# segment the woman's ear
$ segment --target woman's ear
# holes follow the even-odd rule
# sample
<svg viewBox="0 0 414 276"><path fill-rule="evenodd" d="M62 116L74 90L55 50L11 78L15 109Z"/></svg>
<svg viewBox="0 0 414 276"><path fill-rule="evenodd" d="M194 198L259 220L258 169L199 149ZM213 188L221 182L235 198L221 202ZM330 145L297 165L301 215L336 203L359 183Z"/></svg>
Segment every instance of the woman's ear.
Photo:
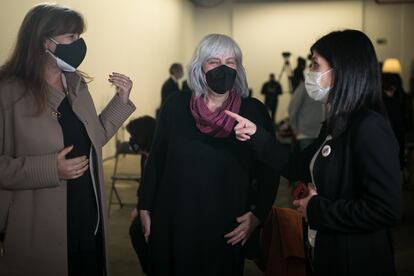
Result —
<svg viewBox="0 0 414 276"><path fill-rule="evenodd" d="M44 43L44 47L45 51L48 50L52 52L53 53L54 53L56 48L56 44L54 42L47 38L45 38Z"/></svg>

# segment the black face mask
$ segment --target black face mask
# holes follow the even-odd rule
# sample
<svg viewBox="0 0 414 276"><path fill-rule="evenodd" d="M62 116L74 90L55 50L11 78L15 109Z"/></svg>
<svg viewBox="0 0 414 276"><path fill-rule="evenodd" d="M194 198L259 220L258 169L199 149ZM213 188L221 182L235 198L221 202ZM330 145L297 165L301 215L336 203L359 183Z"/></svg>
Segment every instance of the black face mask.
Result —
<svg viewBox="0 0 414 276"><path fill-rule="evenodd" d="M56 44L56 48L53 54L58 58L62 60L71 66L75 68L77 68L82 62L86 55L87 48L83 38L81 38L69 44L57 44L53 39L52 41Z"/></svg>
<svg viewBox="0 0 414 276"><path fill-rule="evenodd" d="M223 94L230 90L233 86L237 75L237 71L236 70L225 65L222 65L212 69L206 73L206 79L207 83L211 90L219 94Z"/></svg>

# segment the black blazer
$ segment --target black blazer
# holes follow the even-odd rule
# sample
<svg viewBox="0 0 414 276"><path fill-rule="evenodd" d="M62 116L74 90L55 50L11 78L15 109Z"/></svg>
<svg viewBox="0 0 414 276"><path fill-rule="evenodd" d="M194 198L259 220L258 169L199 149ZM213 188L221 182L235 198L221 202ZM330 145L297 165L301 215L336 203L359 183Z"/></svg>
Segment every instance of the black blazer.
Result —
<svg viewBox="0 0 414 276"><path fill-rule="evenodd" d="M315 243L315 255L313 265L317 275L395 275L393 248L389 229L398 223L401 213L401 180L398 156L398 145L388 121L381 115L373 111L366 110L355 116L350 127L340 136L331 140L325 144L331 148L329 155L325 149L325 156L320 151L316 159L313 172L318 194L310 200L307 209L307 215L310 228L318 231ZM309 167L310 161L325 139L326 135L324 127L317 141L304 151L299 159L295 156L291 156L290 166L283 171L292 180L310 180ZM283 164L279 157L271 152L280 152L280 146L267 134L261 128L252 138L252 143L261 159L279 171Z"/></svg>

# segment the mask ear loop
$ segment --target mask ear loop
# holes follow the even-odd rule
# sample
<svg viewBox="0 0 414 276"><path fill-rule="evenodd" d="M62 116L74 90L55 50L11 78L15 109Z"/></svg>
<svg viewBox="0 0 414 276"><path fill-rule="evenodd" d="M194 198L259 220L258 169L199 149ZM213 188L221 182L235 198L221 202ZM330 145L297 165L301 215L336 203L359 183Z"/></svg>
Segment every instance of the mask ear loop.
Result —
<svg viewBox="0 0 414 276"><path fill-rule="evenodd" d="M317 84L318 84L320 88L325 89L329 89L332 87L322 88L320 82L322 77L326 74L333 70L331 67L330 69L329 69L326 71L320 74L317 79Z"/></svg>
<svg viewBox="0 0 414 276"><path fill-rule="evenodd" d="M48 37L46 38L55 44L55 45L59 45L59 43L57 41L50 37ZM54 53L50 50L46 48L45 51L45 52L50 54L54 56Z"/></svg>
<svg viewBox="0 0 414 276"><path fill-rule="evenodd" d="M50 37L47 38L51 41L56 45L60 45L59 44L57 41Z"/></svg>

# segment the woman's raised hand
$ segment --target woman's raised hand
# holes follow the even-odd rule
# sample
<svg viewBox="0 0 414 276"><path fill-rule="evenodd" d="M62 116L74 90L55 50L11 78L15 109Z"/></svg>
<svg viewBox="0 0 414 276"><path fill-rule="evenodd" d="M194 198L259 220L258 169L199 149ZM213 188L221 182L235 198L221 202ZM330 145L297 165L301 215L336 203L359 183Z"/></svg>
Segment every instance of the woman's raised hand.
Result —
<svg viewBox="0 0 414 276"><path fill-rule="evenodd" d="M116 91L121 99L123 103L127 103L128 101L131 89L132 89L133 83L130 79L130 78L124 75L119 73L113 72L113 73L109 75L109 77L108 81L116 87Z"/></svg>

